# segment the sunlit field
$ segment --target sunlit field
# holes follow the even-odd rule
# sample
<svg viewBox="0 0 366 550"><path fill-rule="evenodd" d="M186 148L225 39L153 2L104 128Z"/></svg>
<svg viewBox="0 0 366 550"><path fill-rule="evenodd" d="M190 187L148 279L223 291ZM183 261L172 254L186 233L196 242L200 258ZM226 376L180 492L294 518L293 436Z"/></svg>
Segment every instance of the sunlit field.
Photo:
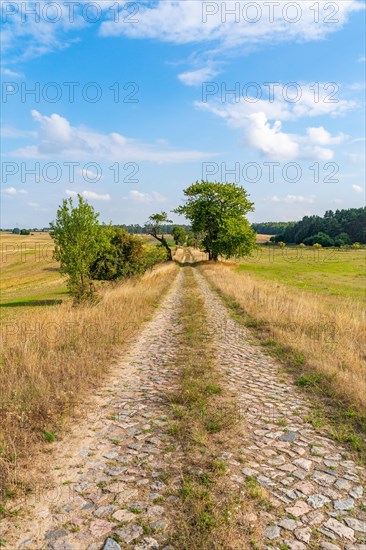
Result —
<svg viewBox="0 0 366 550"><path fill-rule="evenodd" d="M58 262L53 260L53 241L48 233L34 233L28 236L10 234L2 231L0 235L1 259L1 278L0 282L1 298L1 316L6 317L25 308L35 307L43 307L60 303L60 299L66 299L66 287L63 279L60 275Z"/></svg>
<svg viewBox="0 0 366 550"><path fill-rule="evenodd" d="M276 282L313 293L342 298L349 298L364 302L366 298L365 278L366 254L366 249L354 249L326 248L317 250L311 247L303 248L290 247L282 249L276 246L260 246L248 257L235 260L236 268L239 273L243 274L247 273L266 280ZM206 259L207 255L201 252L196 252L197 259Z"/></svg>

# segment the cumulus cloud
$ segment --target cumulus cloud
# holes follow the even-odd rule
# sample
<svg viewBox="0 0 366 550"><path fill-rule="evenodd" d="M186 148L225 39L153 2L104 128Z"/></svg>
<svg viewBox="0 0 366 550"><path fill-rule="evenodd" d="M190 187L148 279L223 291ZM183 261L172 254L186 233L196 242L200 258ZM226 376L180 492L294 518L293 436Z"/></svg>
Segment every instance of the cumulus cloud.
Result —
<svg viewBox="0 0 366 550"><path fill-rule="evenodd" d="M299 157L299 145L290 135L286 134L281 131L281 121L276 121L272 126L267 119L265 113L259 112L249 116L247 120L247 127L246 140L248 145L260 151L264 154L271 157L285 159L292 159Z"/></svg>
<svg viewBox="0 0 366 550"><path fill-rule="evenodd" d="M21 194L25 194L29 193L25 190L23 189L17 189L14 187L10 187L2 189L2 193L8 196L15 196Z"/></svg>
<svg viewBox="0 0 366 550"><path fill-rule="evenodd" d="M322 145L340 144L346 140L348 136L341 132L337 136L333 136L321 126L322 127L315 127L307 129L307 134L310 141L315 144Z"/></svg>
<svg viewBox="0 0 366 550"><path fill-rule="evenodd" d="M267 157L279 160L312 159L323 160L327 161L333 159L333 151L323 147L310 145L305 137L294 134L288 134L282 131L282 125L280 121L275 121L272 125L267 119L264 113L260 112L251 115L247 117L245 141L247 145L257 150L262 154Z"/></svg>
<svg viewBox="0 0 366 550"><path fill-rule="evenodd" d="M164 196L157 192L152 192L151 194L147 193L144 193L137 190L132 190L129 192L129 196L133 201L141 203L162 202L166 202L166 198Z"/></svg>
<svg viewBox="0 0 366 550"><path fill-rule="evenodd" d="M106 193L107 194L99 194L92 191L85 190L80 193L77 192L77 191L65 189L65 194L72 197L76 197L79 194L85 198L85 199L101 201L109 201L111 198L110 194Z"/></svg>
<svg viewBox="0 0 366 550"><path fill-rule="evenodd" d="M146 144L116 132L105 134L83 126L72 126L68 120L56 113L49 116L43 115L36 110L31 110L34 121L38 124L39 128L37 135L38 144L18 149L10 153L11 155L29 158L56 158L54 157L73 159L96 159L118 161L124 160L129 161L147 161L157 163L175 163L202 160L214 156L214 154L193 150L175 150L164 144Z"/></svg>
<svg viewBox="0 0 366 550"><path fill-rule="evenodd" d="M303 87L298 102L290 102L285 99L282 93L275 89L273 97L266 99L257 99L245 95L228 101L220 101L219 97L206 101L195 102L196 107L214 114L226 121L228 127L243 129L245 142L249 146L259 151L266 156L278 159L311 159L328 161L332 159L334 155L333 151L328 146L338 145L347 140L348 136L341 132L335 136L331 135L323 126L308 128L305 135L286 133L283 129L283 122L291 122L307 116L313 117L327 114L333 116L354 108L354 102L341 99L338 103L322 104Z"/></svg>

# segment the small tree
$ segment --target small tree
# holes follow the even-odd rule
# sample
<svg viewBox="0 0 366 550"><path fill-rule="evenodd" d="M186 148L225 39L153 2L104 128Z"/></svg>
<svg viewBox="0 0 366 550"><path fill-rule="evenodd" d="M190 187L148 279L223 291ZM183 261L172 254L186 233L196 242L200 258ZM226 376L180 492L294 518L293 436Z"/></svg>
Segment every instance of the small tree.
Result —
<svg viewBox="0 0 366 550"><path fill-rule="evenodd" d="M184 245L187 239L187 235L186 232L184 228L180 226L174 226L172 232L173 237L176 244L177 245Z"/></svg>
<svg viewBox="0 0 366 550"><path fill-rule="evenodd" d="M172 254L171 249L162 231L162 225L165 224L172 223L172 221L168 219L167 212L162 212L160 213L154 214L150 216L148 221L146 224L146 228L148 233L161 243L161 245L165 247L168 256L168 260L172 260Z"/></svg>
<svg viewBox="0 0 366 550"><path fill-rule="evenodd" d="M78 195L78 205L74 206L72 198L64 200L57 212L56 221L51 223L51 235L55 243L54 257L61 263L60 272L67 276L67 286L76 303L95 297L91 274L91 267L100 252L108 243L106 232L101 230L98 220L99 214L95 212L93 207L86 202L82 196Z"/></svg>
<svg viewBox="0 0 366 550"><path fill-rule="evenodd" d="M322 248L322 245L319 243L314 243L313 246L313 248L318 249Z"/></svg>
<svg viewBox="0 0 366 550"><path fill-rule="evenodd" d="M282 248L286 247L286 243L282 241L281 241L277 243L279 244L278 245Z"/></svg>

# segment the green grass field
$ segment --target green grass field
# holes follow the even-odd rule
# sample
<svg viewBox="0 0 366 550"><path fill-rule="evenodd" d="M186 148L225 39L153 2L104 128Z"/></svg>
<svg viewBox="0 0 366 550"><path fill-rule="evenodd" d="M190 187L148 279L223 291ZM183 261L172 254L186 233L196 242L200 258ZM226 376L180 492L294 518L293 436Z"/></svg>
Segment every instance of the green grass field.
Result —
<svg viewBox="0 0 366 550"><path fill-rule="evenodd" d="M323 295L350 298L365 301L365 282L366 250L340 249L323 249L317 250L310 248L303 249L299 248L285 248L261 246L251 257L240 259L238 268L239 272L248 272L260 277Z"/></svg>

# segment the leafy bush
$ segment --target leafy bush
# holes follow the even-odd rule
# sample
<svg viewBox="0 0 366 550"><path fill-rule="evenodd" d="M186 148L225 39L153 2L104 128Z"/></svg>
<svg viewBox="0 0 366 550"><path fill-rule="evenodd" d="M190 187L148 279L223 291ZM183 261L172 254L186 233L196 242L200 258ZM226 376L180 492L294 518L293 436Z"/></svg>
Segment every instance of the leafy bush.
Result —
<svg viewBox="0 0 366 550"><path fill-rule="evenodd" d="M318 232L317 234L307 238L303 241L305 245L307 245L311 246L317 243L324 247L334 246L334 240L328 235L322 232Z"/></svg>
<svg viewBox="0 0 366 550"><path fill-rule="evenodd" d="M344 246L352 244L351 243L350 238L348 234L344 232L341 232L334 240L334 244L336 247L340 247Z"/></svg>
<svg viewBox="0 0 366 550"><path fill-rule="evenodd" d="M145 270L150 269L155 265L169 260L167 251L164 246L160 245L146 245L144 248L144 254L143 258L144 266Z"/></svg>
<svg viewBox="0 0 366 550"><path fill-rule="evenodd" d="M100 280L115 280L126 277L143 273L145 269L144 252L143 244L140 238L130 234L119 227L114 227L106 226L101 229L107 234L108 243L104 249L100 251L96 260L91 267L91 275L93 279Z"/></svg>

